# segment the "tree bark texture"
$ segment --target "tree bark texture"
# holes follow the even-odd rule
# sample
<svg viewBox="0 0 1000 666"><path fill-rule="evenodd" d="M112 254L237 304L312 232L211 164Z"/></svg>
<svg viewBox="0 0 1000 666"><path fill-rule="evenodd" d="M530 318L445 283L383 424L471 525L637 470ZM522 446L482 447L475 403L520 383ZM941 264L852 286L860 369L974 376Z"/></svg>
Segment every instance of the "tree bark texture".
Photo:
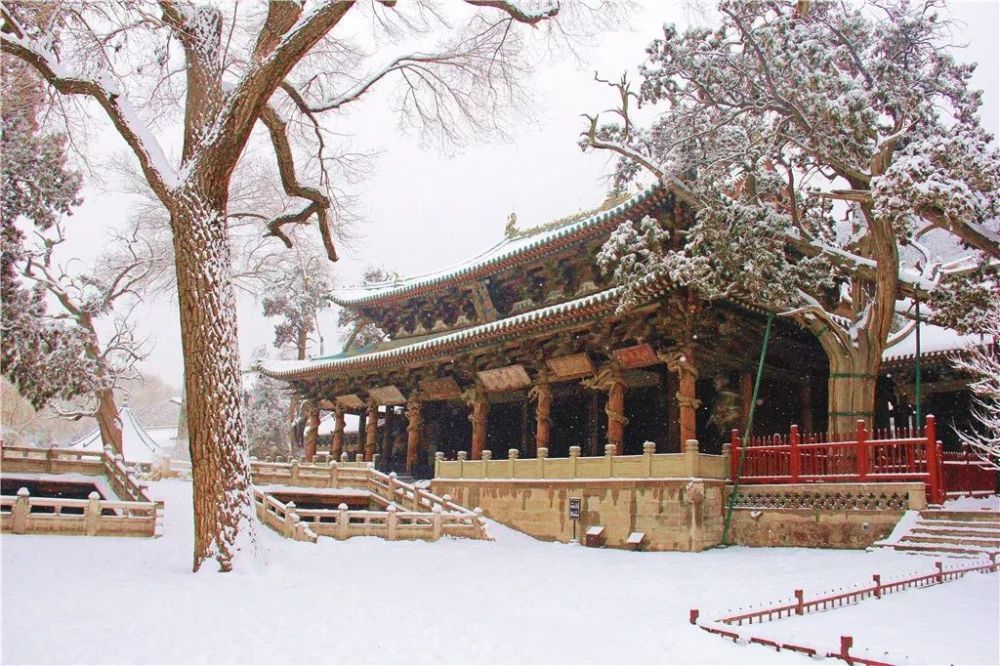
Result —
<svg viewBox="0 0 1000 666"><path fill-rule="evenodd" d="M196 572L206 560L216 558L222 571L229 571L239 550L253 549L255 540L250 493L250 475L239 381L240 365L237 338L235 296L230 274L230 260L225 219L226 181L222 179L215 190L219 195L212 197L188 192L171 210L180 313L181 335L185 361L185 389L193 479L195 543L193 568Z"/></svg>
<svg viewBox="0 0 1000 666"><path fill-rule="evenodd" d="M116 454L123 454L123 447L121 423L118 418L118 409L112 388L95 391L98 399L98 405L95 417L98 423L101 437L104 446L110 446Z"/></svg>
<svg viewBox="0 0 1000 666"><path fill-rule="evenodd" d="M551 385L547 382L542 382L537 384L534 391L536 399L536 428L535 445L536 449L549 447L551 431L551 410L552 396Z"/></svg>
<svg viewBox="0 0 1000 666"><path fill-rule="evenodd" d="M483 450L485 450L487 439L487 432L489 404L485 395L479 390L471 403L472 412L469 417L472 423L472 434L471 451L470 455L473 460L477 460L481 458Z"/></svg>
<svg viewBox="0 0 1000 666"><path fill-rule="evenodd" d="M606 414L608 419L607 432L608 444L615 446L615 455L623 455L623 447L624 429L627 421L624 411L625 385L624 378L617 373L608 378L608 400L606 408Z"/></svg>

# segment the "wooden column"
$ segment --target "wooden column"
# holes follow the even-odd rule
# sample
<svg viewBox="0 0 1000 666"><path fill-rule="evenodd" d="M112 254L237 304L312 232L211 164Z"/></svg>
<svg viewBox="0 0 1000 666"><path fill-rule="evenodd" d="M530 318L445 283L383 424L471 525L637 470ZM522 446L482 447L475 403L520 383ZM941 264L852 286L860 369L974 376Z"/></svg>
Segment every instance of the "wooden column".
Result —
<svg viewBox="0 0 1000 666"><path fill-rule="evenodd" d="M552 397L551 384L543 379L532 388L528 395L536 400L536 408L535 412L536 422L535 449L549 447L551 436L551 418L550 420Z"/></svg>
<svg viewBox="0 0 1000 666"><path fill-rule="evenodd" d="M812 387L811 378L807 375L804 379L801 389L801 413L800 424L801 422L800 432L810 435L814 433Z"/></svg>
<svg viewBox="0 0 1000 666"><path fill-rule="evenodd" d="M608 445L615 446L615 455L623 455L623 444L624 428L627 422L624 413L625 384L623 376L617 370L607 377L608 395L608 402L605 410L608 418L607 435Z"/></svg>
<svg viewBox="0 0 1000 666"><path fill-rule="evenodd" d="M366 412L365 435L364 460L368 462L372 461L376 451L377 439L378 406L374 398L369 398L368 405Z"/></svg>
<svg viewBox="0 0 1000 666"><path fill-rule="evenodd" d="M304 405L306 416L306 424L304 438L305 460L312 463L316 454L319 422L319 411L312 401L307 401Z"/></svg>
<svg viewBox="0 0 1000 666"><path fill-rule="evenodd" d="M385 410L384 427L382 435L381 458L384 469L388 471L390 467L393 449L393 443L391 437L392 425L395 415L394 407L386 405Z"/></svg>
<svg viewBox="0 0 1000 666"><path fill-rule="evenodd" d="M696 384L698 373L695 363L694 346L678 347L659 355L671 371L678 375L678 389L676 397L679 408L679 428L680 439L682 443L692 439L697 439L696 426L696 411L701 404L696 395Z"/></svg>
<svg viewBox="0 0 1000 666"><path fill-rule="evenodd" d="M754 379L752 374L748 371L743 371L740 375L740 385L741 417L740 426L741 434L745 431L749 418L753 396L753 387Z"/></svg>
<svg viewBox="0 0 1000 666"><path fill-rule="evenodd" d="M336 461L340 460L343 451L345 423L344 408L337 404L334 411L335 423L332 437L331 454L331 458Z"/></svg>
<svg viewBox="0 0 1000 666"><path fill-rule="evenodd" d="M472 423L472 437L470 457L474 460L480 459L482 452L486 448L487 436L488 412L489 406L485 392L477 386L468 402L472 410L469 418Z"/></svg>
<svg viewBox="0 0 1000 666"><path fill-rule="evenodd" d="M420 435L422 423L421 406L421 402L415 398L411 398L407 404L405 413L408 420L407 429L407 445L405 471L407 475L412 476L417 457L420 440Z"/></svg>

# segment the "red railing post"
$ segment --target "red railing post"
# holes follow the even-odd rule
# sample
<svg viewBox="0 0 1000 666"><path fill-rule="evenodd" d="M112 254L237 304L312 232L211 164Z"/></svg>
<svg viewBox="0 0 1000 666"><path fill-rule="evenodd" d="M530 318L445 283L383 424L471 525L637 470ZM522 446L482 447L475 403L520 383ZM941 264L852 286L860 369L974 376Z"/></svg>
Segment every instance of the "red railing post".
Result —
<svg viewBox="0 0 1000 666"><path fill-rule="evenodd" d="M796 599L796 604L795 613L798 615L804 615L804 597L803 590L799 589L794 590L794 595Z"/></svg>
<svg viewBox="0 0 1000 666"><path fill-rule="evenodd" d="M858 479L862 481L866 479L869 469L866 424L863 419L858 419L856 427L856 462Z"/></svg>
<svg viewBox="0 0 1000 666"><path fill-rule="evenodd" d="M799 483L801 472L800 449L799 451L800 439L800 435L798 426L793 424L791 427L790 438L790 474L792 483Z"/></svg>
<svg viewBox="0 0 1000 666"><path fill-rule="evenodd" d="M929 496L931 503L938 504L943 502L943 493L941 489L941 467L939 463L938 448L936 438L936 423L934 415L928 415L926 419L925 438L925 452L928 476Z"/></svg>
<svg viewBox="0 0 1000 666"><path fill-rule="evenodd" d="M697 624L699 616L699 609L691 609L689 612L689 622L693 625Z"/></svg>
<svg viewBox="0 0 1000 666"><path fill-rule="evenodd" d="M739 433L737 429L733 429L731 433L731 454L730 458L731 466L731 481L736 482L738 479L739 470L740 448L741 443Z"/></svg>
<svg viewBox="0 0 1000 666"><path fill-rule="evenodd" d="M842 636L840 642L841 645L840 654L841 659L845 661L849 664L853 662L852 661L849 651L853 646L853 638L850 636Z"/></svg>

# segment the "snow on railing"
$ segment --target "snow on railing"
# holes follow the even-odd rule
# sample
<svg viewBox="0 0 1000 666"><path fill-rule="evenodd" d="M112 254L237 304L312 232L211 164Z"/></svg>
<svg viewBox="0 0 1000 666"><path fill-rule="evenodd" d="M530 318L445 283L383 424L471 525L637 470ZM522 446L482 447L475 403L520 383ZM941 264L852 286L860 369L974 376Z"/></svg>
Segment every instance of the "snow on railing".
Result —
<svg viewBox="0 0 1000 666"><path fill-rule="evenodd" d="M82 534L92 536L155 536L162 521L163 503L147 501L123 501L103 500L95 490L86 500L61 498L31 497L28 489L21 487L15 496L0 496L0 526L3 532L18 534Z"/></svg>
<svg viewBox="0 0 1000 666"><path fill-rule="evenodd" d="M760 624L792 616L835 609L843 606L854 605L866 599L881 599L884 595L915 588L926 587L960 579L969 573L994 573L998 571L997 553L990 553L990 562L946 570L941 561L935 562L935 572L909 576L905 578L883 583L879 574L872 574L872 584L865 583L852 587L823 593L818 597L807 600L802 589L793 590L793 600L782 601L754 609L750 609L709 621L700 620L700 611L692 608L689 613L689 622L708 632L739 642L764 645L779 650L785 649L804 653L810 656L824 656L852 663L880 666L886 662L871 660L849 652L853 645L853 637L841 636L840 652L830 652L811 647L751 635L747 632L733 628L745 625Z"/></svg>

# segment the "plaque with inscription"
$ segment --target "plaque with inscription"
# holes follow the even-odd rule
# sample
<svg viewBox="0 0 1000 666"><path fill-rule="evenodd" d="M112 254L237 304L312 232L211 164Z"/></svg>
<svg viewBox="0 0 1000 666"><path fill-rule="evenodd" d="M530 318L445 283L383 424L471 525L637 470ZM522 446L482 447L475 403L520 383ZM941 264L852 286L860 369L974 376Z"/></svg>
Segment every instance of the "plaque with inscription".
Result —
<svg viewBox="0 0 1000 666"><path fill-rule="evenodd" d="M354 410L366 408L365 402L361 400L359 396L355 394L346 394L348 395L337 396L335 401L345 408Z"/></svg>
<svg viewBox="0 0 1000 666"><path fill-rule="evenodd" d="M549 359L547 360L547 364L552 371L559 379L585 376L594 373L595 367L589 356L585 353L580 353Z"/></svg>
<svg viewBox="0 0 1000 666"><path fill-rule="evenodd" d="M461 396L461 389L455 380L449 376L444 378L440 378L424 380L419 383L420 393L420 397L424 400L429 401L459 399Z"/></svg>
<svg viewBox="0 0 1000 666"><path fill-rule="evenodd" d="M479 378L486 390L491 392L498 391L507 391L527 387L531 385L531 380L526 371L522 365L514 365L496 369L477 372Z"/></svg>
<svg viewBox="0 0 1000 666"><path fill-rule="evenodd" d="M648 344L637 345L613 350L612 353L617 362L624 368L635 368L642 367L658 363L659 361L652 347Z"/></svg>
<svg viewBox="0 0 1000 666"><path fill-rule="evenodd" d="M391 385L383 387L371 388L367 391L376 401L379 405L400 405L406 402L405 398L396 386Z"/></svg>

